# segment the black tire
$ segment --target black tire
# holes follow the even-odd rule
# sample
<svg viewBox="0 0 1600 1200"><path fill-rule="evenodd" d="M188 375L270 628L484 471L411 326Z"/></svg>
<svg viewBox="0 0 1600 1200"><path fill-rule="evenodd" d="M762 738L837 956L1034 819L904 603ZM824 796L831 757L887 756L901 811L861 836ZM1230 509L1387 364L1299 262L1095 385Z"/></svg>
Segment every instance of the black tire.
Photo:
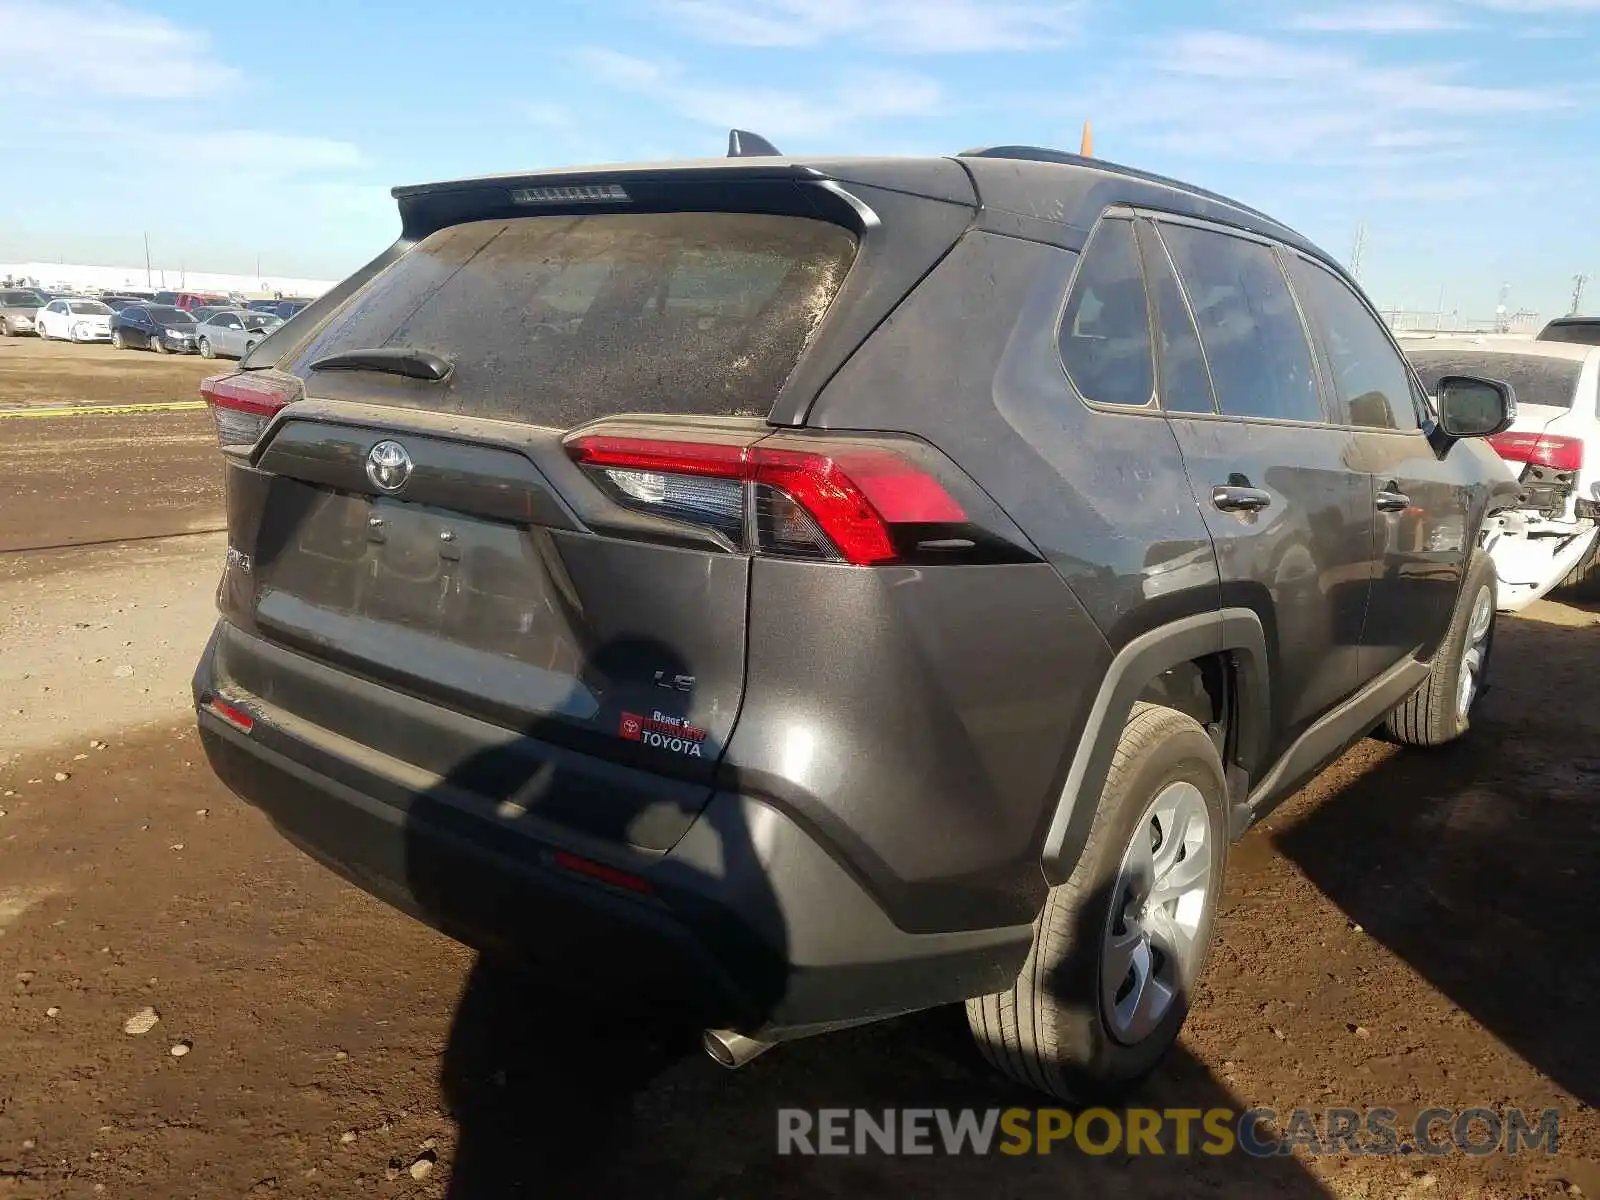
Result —
<svg viewBox="0 0 1600 1200"><path fill-rule="evenodd" d="M1391 739L1404 745L1435 748L1456 740L1470 728L1472 715L1485 690L1492 658L1498 602L1497 577L1492 559L1482 551L1472 552L1447 634L1435 652L1427 679L1386 718L1384 729ZM1463 672L1467 669L1464 661L1473 615L1485 590L1488 595L1488 628L1483 638L1473 691L1464 713L1460 703Z"/></svg>
<svg viewBox="0 0 1600 1200"><path fill-rule="evenodd" d="M1597 534L1584 556L1564 578L1555 590L1557 598L1588 602L1600 600L1600 534Z"/></svg>
<svg viewBox="0 0 1600 1200"><path fill-rule="evenodd" d="M1195 720L1171 708L1136 703L1124 728L1082 854L1070 878L1050 892L1035 925L1034 942L1016 982L1009 990L967 1001L968 1020L979 1049L994 1067L1015 1081L1055 1097L1074 1102L1114 1098L1140 1083L1168 1054L1187 1015L1189 998L1205 965L1226 867L1229 822L1224 770L1212 740ZM1129 1045L1113 1036L1101 985L1102 957L1112 926L1113 892L1135 835L1149 836L1143 820L1152 801L1174 783L1192 782L1203 797L1212 864L1195 933L1196 952L1182 971L1169 1008L1149 1032Z"/></svg>

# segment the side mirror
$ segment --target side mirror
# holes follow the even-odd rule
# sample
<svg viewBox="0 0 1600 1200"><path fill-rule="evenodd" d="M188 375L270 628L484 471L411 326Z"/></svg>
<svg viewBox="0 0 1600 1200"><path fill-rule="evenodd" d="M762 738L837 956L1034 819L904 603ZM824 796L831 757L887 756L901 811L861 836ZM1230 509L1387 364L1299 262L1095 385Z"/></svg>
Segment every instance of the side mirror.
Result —
<svg viewBox="0 0 1600 1200"><path fill-rule="evenodd" d="M1441 377L1436 388L1441 431L1455 439L1492 436L1508 429L1517 417L1517 405L1513 388L1504 382L1474 377L1453 375Z"/></svg>

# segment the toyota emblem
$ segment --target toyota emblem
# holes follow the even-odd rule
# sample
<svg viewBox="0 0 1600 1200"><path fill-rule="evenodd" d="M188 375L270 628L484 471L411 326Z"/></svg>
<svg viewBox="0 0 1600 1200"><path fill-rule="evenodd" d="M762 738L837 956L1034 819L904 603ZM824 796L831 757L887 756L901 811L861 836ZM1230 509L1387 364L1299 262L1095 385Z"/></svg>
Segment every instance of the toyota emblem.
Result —
<svg viewBox="0 0 1600 1200"><path fill-rule="evenodd" d="M367 456L366 473L372 484L381 491L389 493L398 492L411 477L413 466L410 456L402 445L392 440L385 440L374 445Z"/></svg>

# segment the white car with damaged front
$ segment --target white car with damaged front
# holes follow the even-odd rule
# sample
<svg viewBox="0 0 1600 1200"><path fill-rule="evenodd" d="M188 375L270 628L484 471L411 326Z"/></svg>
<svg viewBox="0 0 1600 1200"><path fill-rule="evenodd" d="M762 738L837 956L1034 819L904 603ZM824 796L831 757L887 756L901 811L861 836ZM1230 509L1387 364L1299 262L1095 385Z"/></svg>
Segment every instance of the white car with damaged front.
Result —
<svg viewBox="0 0 1600 1200"><path fill-rule="evenodd" d="M1497 566L1501 610L1515 613L1560 587L1578 599L1600 599L1600 399L1600 347L1547 341L1516 341L1458 336L1412 335L1398 339L1431 395L1442 377L1456 374L1495 379L1512 386L1518 414L1510 429L1488 440L1521 490L1518 504L1487 521L1483 543Z"/></svg>

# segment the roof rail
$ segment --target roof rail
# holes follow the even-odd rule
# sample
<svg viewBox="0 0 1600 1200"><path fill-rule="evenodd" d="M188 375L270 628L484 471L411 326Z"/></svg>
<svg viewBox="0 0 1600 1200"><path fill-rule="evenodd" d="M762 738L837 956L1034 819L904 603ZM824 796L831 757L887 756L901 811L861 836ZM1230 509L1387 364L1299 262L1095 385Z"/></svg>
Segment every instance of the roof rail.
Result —
<svg viewBox="0 0 1600 1200"><path fill-rule="evenodd" d="M1281 227L1281 222L1269 215L1229 197L1159 174L1098 159L1044 147L1021 145L1004 145L971 149L960 153L956 157L997 158L1088 167L1115 172L1133 178L1170 187L1229 206Z"/></svg>
<svg viewBox="0 0 1600 1200"><path fill-rule="evenodd" d="M739 129L732 129L729 134L728 145L728 157L782 157L781 152L769 141L757 134Z"/></svg>

